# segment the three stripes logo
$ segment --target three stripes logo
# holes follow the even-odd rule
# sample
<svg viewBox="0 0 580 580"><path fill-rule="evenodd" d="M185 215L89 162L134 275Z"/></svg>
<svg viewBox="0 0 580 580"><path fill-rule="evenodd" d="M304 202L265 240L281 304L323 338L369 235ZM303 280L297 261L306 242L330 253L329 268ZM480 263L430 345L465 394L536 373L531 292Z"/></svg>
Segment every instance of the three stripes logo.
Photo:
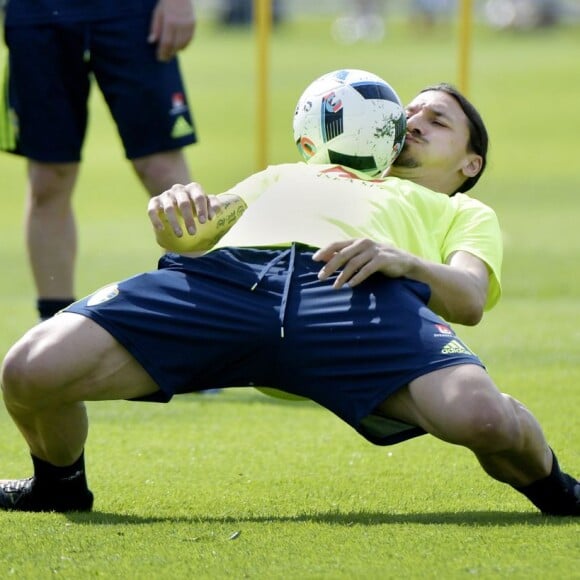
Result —
<svg viewBox="0 0 580 580"><path fill-rule="evenodd" d="M458 340L454 339L449 342L445 345L441 351L442 354L465 354L472 355L474 354L464 345Z"/></svg>

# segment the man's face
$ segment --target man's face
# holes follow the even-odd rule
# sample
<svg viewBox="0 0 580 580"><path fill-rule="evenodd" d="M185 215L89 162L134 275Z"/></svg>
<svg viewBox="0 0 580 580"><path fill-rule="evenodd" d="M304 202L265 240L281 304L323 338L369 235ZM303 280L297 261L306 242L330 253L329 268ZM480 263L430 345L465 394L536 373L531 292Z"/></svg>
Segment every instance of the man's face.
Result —
<svg viewBox="0 0 580 580"><path fill-rule="evenodd" d="M467 149L469 138L468 119L455 99L443 91L431 90L420 94L406 107L407 123L407 133L404 148L393 164L396 168L419 168L454 173L461 172L463 164L468 153Z"/></svg>

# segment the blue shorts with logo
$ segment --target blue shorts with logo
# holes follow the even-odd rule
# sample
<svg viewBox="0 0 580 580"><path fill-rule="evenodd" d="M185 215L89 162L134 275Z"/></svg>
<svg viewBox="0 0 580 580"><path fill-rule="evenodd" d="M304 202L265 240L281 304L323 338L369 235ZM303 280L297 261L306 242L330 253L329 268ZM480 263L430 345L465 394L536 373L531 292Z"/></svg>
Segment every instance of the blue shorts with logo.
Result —
<svg viewBox="0 0 580 580"><path fill-rule="evenodd" d="M160 268L106 287L69 307L66 311L86 315L114 336L138 361L161 388L158 394L146 400L168 401L174 394L237 386L263 386L276 388L313 400L344 420L370 441L383 446L425 433L420 428L380 417L372 412L389 396L418 377L441 368L462 364L482 364L446 323L426 306L431 291L425 284L407 279L389 279L378 273L354 288L332 289L333 279L319 282L317 274L322 264L312 261L313 250L297 244L285 249L221 249L195 259L169 253L160 260Z"/></svg>
<svg viewBox="0 0 580 580"><path fill-rule="evenodd" d="M1 106L0 129L0 149L13 152L41 162L62 163L80 161L88 120L88 100L93 78L97 82L117 126L127 158L131 159L180 148L196 141L195 129L177 59L161 63L155 57L156 45L147 43L151 16L141 15L93 22L57 22L46 24L6 27L5 40L9 48L8 89Z"/></svg>

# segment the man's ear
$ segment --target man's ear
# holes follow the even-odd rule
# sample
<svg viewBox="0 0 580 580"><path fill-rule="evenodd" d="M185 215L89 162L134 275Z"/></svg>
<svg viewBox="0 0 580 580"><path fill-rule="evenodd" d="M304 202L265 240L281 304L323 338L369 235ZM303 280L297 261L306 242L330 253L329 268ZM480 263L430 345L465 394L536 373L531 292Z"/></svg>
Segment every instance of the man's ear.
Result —
<svg viewBox="0 0 580 580"><path fill-rule="evenodd" d="M462 167L462 173L468 178L476 176L481 170L483 164L483 160L481 156L474 153L467 156L464 163Z"/></svg>

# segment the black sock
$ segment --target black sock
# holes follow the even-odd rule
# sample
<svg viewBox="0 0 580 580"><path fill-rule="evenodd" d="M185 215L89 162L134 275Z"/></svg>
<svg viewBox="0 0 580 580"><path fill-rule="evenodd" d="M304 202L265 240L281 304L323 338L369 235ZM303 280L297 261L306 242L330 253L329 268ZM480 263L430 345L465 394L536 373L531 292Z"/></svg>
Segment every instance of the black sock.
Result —
<svg viewBox="0 0 580 580"><path fill-rule="evenodd" d="M37 301L37 308L41 321L47 320L64 308L68 306L75 301L74 296L69 298L46 299L40 298Z"/></svg>
<svg viewBox="0 0 580 580"><path fill-rule="evenodd" d="M50 486L69 485L83 489L88 487L87 485L84 462L84 451L79 458L72 464L68 466L56 466L45 461L31 454L34 470L35 480L40 484Z"/></svg>
<svg viewBox="0 0 580 580"><path fill-rule="evenodd" d="M555 454L553 452L553 460L552 469L549 475L525 487L521 488L513 487L518 491L524 495L537 507L545 514L554 515L580 515L580 483L569 475L561 471Z"/></svg>

